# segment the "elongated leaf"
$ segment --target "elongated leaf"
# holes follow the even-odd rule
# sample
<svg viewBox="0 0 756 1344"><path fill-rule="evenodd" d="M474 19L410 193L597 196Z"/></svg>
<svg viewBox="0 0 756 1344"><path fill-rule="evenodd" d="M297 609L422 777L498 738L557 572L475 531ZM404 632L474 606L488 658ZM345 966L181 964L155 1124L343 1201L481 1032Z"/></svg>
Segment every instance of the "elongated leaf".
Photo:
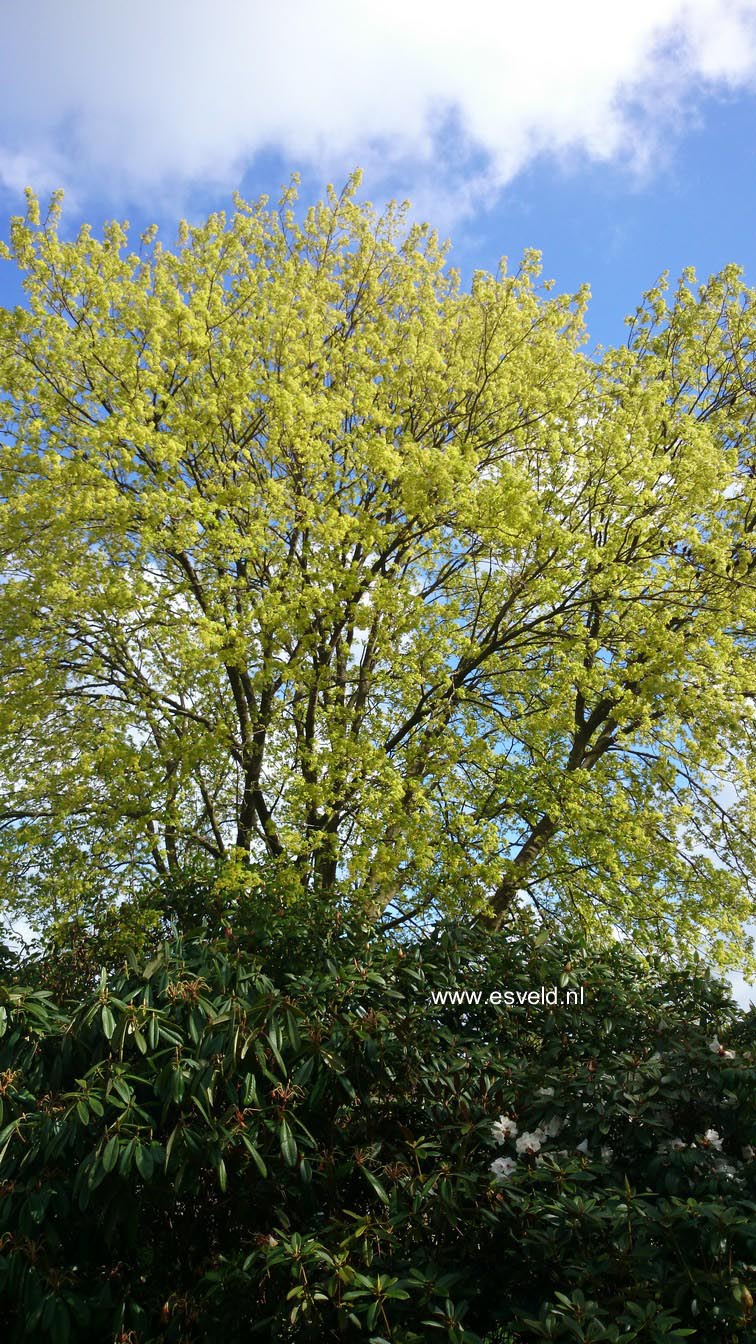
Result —
<svg viewBox="0 0 756 1344"><path fill-rule="evenodd" d="M387 1206L390 1201L389 1196L382 1184L367 1167L363 1165L361 1170L369 1184L382 1202Z"/></svg>
<svg viewBox="0 0 756 1344"><path fill-rule="evenodd" d="M106 1173L110 1173L113 1169L118 1159L119 1145L119 1141L117 1136L113 1136L106 1144L102 1154L102 1165Z"/></svg>
<svg viewBox="0 0 756 1344"><path fill-rule="evenodd" d="M279 1139L282 1154L287 1165L292 1166L296 1163L297 1157L297 1146L285 1116L281 1121Z"/></svg>
<svg viewBox="0 0 756 1344"><path fill-rule="evenodd" d="M145 1180L149 1180L152 1174L154 1165L152 1154L148 1146L139 1144L136 1148L135 1153L135 1159L137 1168L139 1172Z"/></svg>
<svg viewBox="0 0 756 1344"><path fill-rule="evenodd" d="M252 1157L262 1177L267 1177L267 1166L261 1154L251 1139L246 1134L242 1134L242 1141Z"/></svg>

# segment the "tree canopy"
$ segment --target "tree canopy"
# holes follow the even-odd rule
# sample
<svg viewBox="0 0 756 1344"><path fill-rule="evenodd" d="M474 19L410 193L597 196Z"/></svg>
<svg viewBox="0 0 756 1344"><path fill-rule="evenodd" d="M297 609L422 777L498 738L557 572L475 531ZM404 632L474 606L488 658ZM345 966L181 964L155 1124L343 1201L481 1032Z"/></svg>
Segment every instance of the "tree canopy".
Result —
<svg viewBox="0 0 756 1344"><path fill-rule="evenodd" d="M586 294L555 296L530 252L515 273L476 271L465 288L434 232L392 204L382 215L357 199L357 180L301 213L292 186L277 208L236 198L234 212L180 228L174 248L163 247L152 228L131 251L125 223L65 237L57 197L44 220L31 193L26 217L13 218L6 256L22 274L26 301L0 313L0 413L2 902L41 924L76 908L107 906L187 868L273 863L295 890L366 903L377 917L433 907L511 919L524 903L600 935L619 928L642 945L736 950L754 901L753 762L755 296L733 265L700 286L688 271L671 293L664 279L644 297L620 348L585 352Z"/></svg>

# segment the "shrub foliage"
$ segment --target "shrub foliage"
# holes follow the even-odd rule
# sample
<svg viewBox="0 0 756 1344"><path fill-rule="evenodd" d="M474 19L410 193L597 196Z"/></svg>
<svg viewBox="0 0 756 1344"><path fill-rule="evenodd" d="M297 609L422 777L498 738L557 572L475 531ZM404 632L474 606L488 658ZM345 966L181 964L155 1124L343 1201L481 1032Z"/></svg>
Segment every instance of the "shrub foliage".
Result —
<svg viewBox="0 0 756 1344"><path fill-rule="evenodd" d="M323 930L284 910L220 937L174 937L151 960L102 977L73 1008L57 1002L43 985L6 982L2 992L0 1175L0 1312L11 1341L359 1340L469 1344L475 1341L752 1341L756 1214L754 1026L709 976L640 961L623 945L597 955L554 938L539 945L447 925L393 946L343 922ZM531 991L582 986L582 1006L433 1002L444 989Z"/></svg>

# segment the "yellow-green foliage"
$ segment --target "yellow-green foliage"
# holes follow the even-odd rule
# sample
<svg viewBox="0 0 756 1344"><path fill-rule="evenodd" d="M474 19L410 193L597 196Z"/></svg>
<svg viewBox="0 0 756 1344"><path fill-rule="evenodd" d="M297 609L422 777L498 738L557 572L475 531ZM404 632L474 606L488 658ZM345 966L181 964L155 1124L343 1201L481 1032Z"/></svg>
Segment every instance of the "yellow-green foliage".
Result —
<svg viewBox="0 0 756 1344"><path fill-rule="evenodd" d="M175 249L164 248L151 229L132 253L123 224L67 241L58 231L59 201L41 223L36 200L12 224L8 256L24 274L25 305L0 313L0 471L3 897L40 921L129 890L202 854L210 864L267 854L303 886L346 897L362 892L377 910L393 902L512 913L518 890L601 933L619 926L647 945L736 944L754 871L751 769L754 599L753 298L732 266L699 288L688 273L670 299L663 284L645 297L624 347L589 358L583 351L586 294L557 298L539 284L538 256L528 253L516 275L476 273L465 291L434 234L393 206L381 217L356 199L358 179L299 218L292 188L276 210L236 200L234 213L180 228Z"/></svg>

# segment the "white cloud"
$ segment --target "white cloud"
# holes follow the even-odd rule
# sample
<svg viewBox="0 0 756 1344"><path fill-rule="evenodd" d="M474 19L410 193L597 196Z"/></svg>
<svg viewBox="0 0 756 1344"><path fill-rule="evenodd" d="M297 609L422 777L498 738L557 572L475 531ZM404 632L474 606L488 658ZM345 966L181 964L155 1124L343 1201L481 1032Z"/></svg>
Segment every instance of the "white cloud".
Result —
<svg viewBox="0 0 756 1344"><path fill-rule="evenodd" d="M59 185L61 174L66 173L62 165L56 169L46 156L43 161L20 150L7 150L0 141L0 185L15 195L20 195L28 185L33 184L38 193L51 192Z"/></svg>
<svg viewBox="0 0 756 1344"><path fill-rule="evenodd" d="M598 160L621 159L636 166L653 157L665 130L700 93L750 85L756 71L756 0L572 0L515 0L380 0L291 0L277 7L264 0L146 0L107 6L97 0L37 0L36 4L8 6L3 18L3 118L0 136L0 178L13 188L27 167L33 184L46 190L50 179L102 198L152 198L196 186L235 186L257 152L273 149L294 165L342 180L352 165L364 166L371 182L391 179L415 198L447 199L451 212L462 213L498 191L537 154L585 154Z"/></svg>

